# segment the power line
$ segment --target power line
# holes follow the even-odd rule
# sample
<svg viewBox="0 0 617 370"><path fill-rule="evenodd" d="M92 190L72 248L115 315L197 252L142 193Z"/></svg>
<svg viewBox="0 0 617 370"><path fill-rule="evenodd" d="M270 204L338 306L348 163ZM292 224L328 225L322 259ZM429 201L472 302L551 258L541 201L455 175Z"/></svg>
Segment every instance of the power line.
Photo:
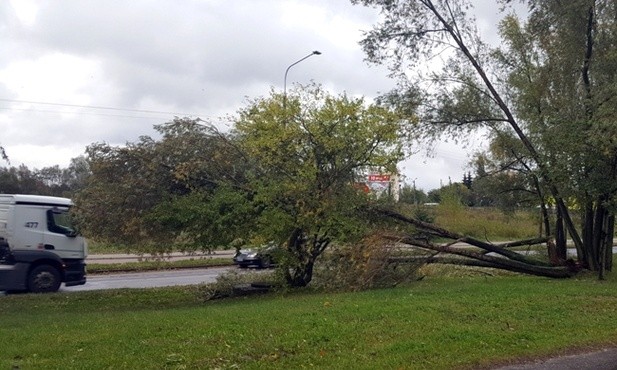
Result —
<svg viewBox="0 0 617 370"><path fill-rule="evenodd" d="M62 114L68 114L89 115L96 116L113 117L126 118L149 119L153 119L158 117L152 116L140 116L126 115L114 114L91 112L72 112L56 110L44 110L32 108L20 108L4 107L0 107L0 110L20 111L33 112L45 113Z"/></svg>
<svg viewBox="0 0 617 370"><path fill-rule="evenodd" d="M74 104L68 104L47 102L43 102L24 100L20 100L0 98L0 101L15 103L39 104L42 105L58 106L78 108L96 109L107 110L120 111L142 113L166 114L178 116L206 116L206 115L191 113L173 112L167 111L145 110L113 107L99 106L82 105Z"/></svg>

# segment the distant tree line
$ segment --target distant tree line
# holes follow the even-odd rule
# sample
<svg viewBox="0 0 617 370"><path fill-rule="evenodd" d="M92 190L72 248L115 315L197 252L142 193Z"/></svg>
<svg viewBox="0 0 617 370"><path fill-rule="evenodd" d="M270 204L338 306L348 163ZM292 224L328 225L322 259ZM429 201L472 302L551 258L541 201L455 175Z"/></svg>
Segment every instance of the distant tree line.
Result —
<svg viewBox="0 0 617 370"><path fill-rule="evenodd" d="M71 197L85 186L86 180L90 174L89 165L87 159L82 155L71 160L68 168L62 168L57 165L46 167L39 169L31 169L24 165L16 166L0 167L0 193L5 194L32 194L67 197Z"/></svg>
<svg viewBox="0 0 617 370"><path fill-rule="evenodd" d="M524 176L517 172L511 171L506 171L488 174L485 168L486 158L479 154L472 164L475 173L466 172L460 182L451 182L438 188L432 189L425 193L422 189L416 189L407 183L402 186L400 194L400 202L420 205L426 203L441 203L444 194L457 197L462 205L473 207L495 207L508 212L518 208L534 207L539 205L540 201L538 194Z"/></svg>

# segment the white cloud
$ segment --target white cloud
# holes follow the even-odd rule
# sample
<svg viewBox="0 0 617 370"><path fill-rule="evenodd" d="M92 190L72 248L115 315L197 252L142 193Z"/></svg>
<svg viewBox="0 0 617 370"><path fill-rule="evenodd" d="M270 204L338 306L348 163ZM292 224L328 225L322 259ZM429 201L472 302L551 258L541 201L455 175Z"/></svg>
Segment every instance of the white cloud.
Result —
<svg viewBox="0 0 617 370"><path fill-rule="evenodd" d="M33 25L36 20L37 10L36 2L32 0L9 0L10 5L15 13L16 18L23 24L27 26Z"/></svg>
<svg viewBox="0 0 617 370"><path fill-rule="evenodd" d="M288 77L288 88L297 83L318 82L333 92L373 97L394 87L384 67L368 66L358 42L379 16L375 9L355 6L344 0L261 0L207 1L83 0L13 0L0 3L0 42L3 46L0 62L0 142L6 149L12 163L38 167L56 164L66 166L71 158L83 154L85 147L94 142L106 142L119 145L143 135L155 135L152 125L172 120L174 114L158 114L23 103L17 101L31 101L195 114L212 119L234 113L246 103L246 98L267 95L271 88L282 91L285 68L315 49L323 53L294 66ZM416 178L425 190L437 186L451 175L457 182L462 175L461 164L467 161L440 155L434 159L414 158L403 164L408 178Z"/></svg>
<svg viewBox="0 0 617 370"><path fill-rule="evenodd" d="M94 76L99 74L99 67L96 61L73 55L56 52L45 54L34 60L19 60L12 62L0 71L0 81L20 99L36 100L44 100L54 97L54 103L89 104L91 100L89 87L97 85L99 81L94 80Z"/></svg>
<svg viewBox="0 0 617 370"><path fill-rule="evenodd" d="M70 163L70 159L84 153L84 148L76 145L68 145L62 146L54 145L10 144L5 146L5 149L11 153L10 161L12 166L19 166L23 163L31 169L48 167L58 165L62 168L67 168Z"/></svg>

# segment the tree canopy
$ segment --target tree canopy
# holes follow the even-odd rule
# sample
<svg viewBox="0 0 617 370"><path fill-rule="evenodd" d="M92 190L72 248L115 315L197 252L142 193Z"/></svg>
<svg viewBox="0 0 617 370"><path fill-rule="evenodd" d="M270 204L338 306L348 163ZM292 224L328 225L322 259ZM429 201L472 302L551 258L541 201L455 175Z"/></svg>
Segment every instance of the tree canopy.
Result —
<svg viewBox="0 0 617 370"><path fill-rule="evenodd" d="M187 248L194 248L211 240L200 232L188 233L180 227L174 228L170 226L184 226L196 217L188 208L173 221L161 219L157 225L151 222L161 207L177 198L190 195L197 201L202 195L193 193L210 194L223 180L241 178L243 163L226 143L226 138L197 120L178 118L170 122L154 127L162 137L158 140L148 136L141 137L139 141L122 146L115 147L105 143L95 143L86 148L87 156L92 173L85 188L77 194L78 215L85 233L100 240L123 244L145 246L155 251L164 252L170 249L174 243L183 245ZM187 219L182 223L182 214Z"/></svg>
<svg viewBox="0 0 617 370"><path fill-rule="evenodd" d="M106 144L93 144L87 149L92 173L87 186L78 196L80 215L86 230L94 236L116 242L149 244L160 251L173 244L180 244L190 248L211 248L229 244L240 239L251 245L274 243L284 248L283 270L290 285L302 287L311 281L314 262L332 241L344 242L361 238L372 226L360 208L370 197L357 187L369 171L396 173L396 165L403 157L403 140L411 123L388 109L344 94L336 96L327 93L320 86L312 85L294 90L286 97L273 92L268 97L253 99L240 111L230 132L222 133L206 122L180 118L155 128L163 135L158 141L148 136L122 147L112 147Z"/></svg>
<svg viewBox="0 0 617 370"><path fill-rule="evenodd" d="M389 110L346 95L332 96L316 85L298 90L282 107L280 95L273 94L268 98L255 100L240 112L235 131L246 155L254 164L249 182L255 201L263 206L258 218L256 232L260 237L286 245L289 269L285 269L288 281L296 287L310 283L314 261L332 241L345 241L365 234L369 226L358 207L367 197L354 184L362 181L369 170L396 174L396 165L403 156L401 136L405 131L400 117Z"/></svg>

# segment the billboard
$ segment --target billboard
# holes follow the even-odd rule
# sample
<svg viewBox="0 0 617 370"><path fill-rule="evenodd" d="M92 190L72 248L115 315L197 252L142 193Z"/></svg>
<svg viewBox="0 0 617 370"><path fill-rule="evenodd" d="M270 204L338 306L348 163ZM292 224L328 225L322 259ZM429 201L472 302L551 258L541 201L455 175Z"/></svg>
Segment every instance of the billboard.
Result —
<svg viewBox="0 0 617 370"><path fill-rule="evenodd" d="M391 176L392 175L374 174L369 174L368 177L368 182L390 182Z"/></svg>
<svg viewBox="0 0 617 370"><path fill-rule="evenodd" d="M398 203L400 191L399 174L390 175L392 174L367 174L364 182L357 182L353 184L354 187L368 194L373 194L380 198L383 195L390 196Z"/></svg>

